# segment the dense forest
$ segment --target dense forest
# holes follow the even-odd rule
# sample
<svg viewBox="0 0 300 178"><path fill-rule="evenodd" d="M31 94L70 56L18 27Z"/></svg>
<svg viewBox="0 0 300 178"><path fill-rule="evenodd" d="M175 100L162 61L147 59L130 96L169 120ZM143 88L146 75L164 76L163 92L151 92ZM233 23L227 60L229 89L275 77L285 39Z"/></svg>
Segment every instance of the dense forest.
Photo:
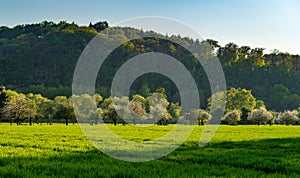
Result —
<svg viewBox="0 0 300 178"><path fill-rule="evenodd" d="M108 22L91 23L87 26L80 26L74 23L68 23L64 21L58 23L48 22L45 21L37 24L19 25L12 28L4 26L0 27L0 84L5 86L9 89L24 93L39 93L51 99L60 95L71 96L71 87L73 74L78 58L85 47L93 37L108 27ZM277 50L273 50L270 54L265 54L263 48L252 48L248 46L239 46L233 43L226 44L225 46L220 46L217 41L211 40L204 40L211 45L210 53L217 56L222 64L226 79L228 89L233 88L245 88L252 91L255 98L263 100L268 109L279 111L297 109L300 105L300 70L300 56L281 52ZM207 104L207 100L210 96L209 84L206 76L200 64L184 49L180 46L171 42L162 39L154 38L140 38L143 34L156 32L145 32L141 30L125 27L113 28L103 35L109 40L109 33L124 41L130 37L134 37L137 39L125 43L114 51L104 63L98 75L96 86L96 91L105 98L109 96L111 82L115 72L125 61L134 56L145 52L156 51L171 55L183 63L189 70L195 79L199 89L202 108L206 108ZM145 97L159 88L165 88L167 97L172 103L180 102L180 97L177 89L172 81L161 75L157 74L148 74L140 77L135 81L131 88L131 95L138 94ZM170 37L179 39L186 44L198 48L205 42L185 37L180 37L179 35Z"/></svg>

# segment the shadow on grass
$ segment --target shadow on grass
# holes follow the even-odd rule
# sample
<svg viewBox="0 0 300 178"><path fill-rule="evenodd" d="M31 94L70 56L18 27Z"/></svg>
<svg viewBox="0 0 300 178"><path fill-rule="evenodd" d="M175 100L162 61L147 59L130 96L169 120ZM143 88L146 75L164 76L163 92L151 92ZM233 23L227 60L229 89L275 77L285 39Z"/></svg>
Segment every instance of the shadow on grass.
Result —
<svg viewBox="0 0 300 178"><path fill-rule="evenodd" d="M167 156L158 160L142 163L133 163L117 160L103 154L95 149L85 152L62 152L56 156L42 157L22 157L0 158L0 177L49 177L53 176L72 177L211 177L215 176L234 177L300 177L300 138L287 138L285 139L270 139L254 141L228 142L219 142L211 143L207 146L203 148L199 148L196 142L187 142L174 152Z"/></svg>

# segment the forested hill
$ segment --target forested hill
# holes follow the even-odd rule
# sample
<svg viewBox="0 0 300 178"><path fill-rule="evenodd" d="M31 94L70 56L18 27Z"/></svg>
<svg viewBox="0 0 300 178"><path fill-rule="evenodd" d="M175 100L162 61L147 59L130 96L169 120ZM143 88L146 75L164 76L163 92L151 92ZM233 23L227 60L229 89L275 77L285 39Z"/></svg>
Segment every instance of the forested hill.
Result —
<svg viewBox="0 0 300 178"><path fill-rule="evenodd" d="M79 26L74 23L68 23L63 21L57 24L52 22L44 22L36 24L24 25L20 25L10 28L4 26L0 27L0 84L12 89L26 93L30 92L38 93L51 98L58 95L70 95L73 74L76 63L83 49L96 34L108 27L107 22L101 22L84 26ZM287 109L297 109L300 105L300 56L285 53L275 50L270 54L264 54L264 49L260 48L252 48L245 46L240 47L233 43L230 43L224 46L219 46L217 41L211 40L205 40L212 45L211 53L217 54L224 68L228 88L235 87L250 89L255 97L263 100L268 108L279 111ZM99 77L96 87L98 92L105 97L109 95L109 88L113 76L117 69L129 58L142 53L152 51L157 51L171 55L181 61L190 71L196 80L200 91L202 104L203 108L210 94L206 76L200 66L186 51L176 44L159 39L147 38L149 39L139 39L128 42L113 52L110 56L110 60L106 60L99 73ZM168 99L171 101L179 101L179 96L178 91L172 82L163 76L156 74L150 74L147 76L143 76L134 82L132 87L131 94L138 93L144 96L161 87L166 88ZM129 37L139 37L144 33L155 33L129 28L116 28L110 32L124 41ZM204 43L188 38L182 38L179 36L173 36L189 45L200 46Z"/></svg>

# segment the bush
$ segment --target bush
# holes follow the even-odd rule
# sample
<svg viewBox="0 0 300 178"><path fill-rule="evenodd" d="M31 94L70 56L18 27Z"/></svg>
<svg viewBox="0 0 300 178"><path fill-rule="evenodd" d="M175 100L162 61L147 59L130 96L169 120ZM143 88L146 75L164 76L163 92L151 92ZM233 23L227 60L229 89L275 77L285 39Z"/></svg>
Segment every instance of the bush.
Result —
<svg viewBox="0 0 300 178"><path fill-rule="evenodd" d="M278 119L279 117L279 122L282 124L290 125L292 124L296 124L299 120L298 114L300 114L296 111L286 111L284 112L279 114Z"/></svg>
<svg viewBox="0 0 300 178"><path fill-rule="evenodd" d="M238 123L241 119L241 112L238 110L232 110L234 111L227 112L223 118L222 119L226 124L233 125L238 125Z"/></svg>
<svg viewBox="0 0 300 178"><path fill-rule="evenodd" d="M212 116L210 115L212 114L210 114L206 111L202 109L199 110L198 120L197 118L198 124L199 125L203 125L207 123L208 121L209 120L210 120Z"/></svg>
<svg viewBox="0 0 300 178"><path fill-rule="evenodd" d="M207 123L209 119L211 119L212 116L206 111L202 109L195 109L193 110L192 110L188 113L190 113L190 119L194 120L194 122L192 122L193 124L197 121L198 126L199 125L203 125Z"/></svg>
<svg viewBox="0 0 300 178"><path fill-rule="evenodd" d="M253 110L249 115L248 117L248 121L251 123L258 124L258 125L263 124L265 124L272 121L273 117L273 114L270 112L266 110L266 108L261 107L261 108Z"/></svg>

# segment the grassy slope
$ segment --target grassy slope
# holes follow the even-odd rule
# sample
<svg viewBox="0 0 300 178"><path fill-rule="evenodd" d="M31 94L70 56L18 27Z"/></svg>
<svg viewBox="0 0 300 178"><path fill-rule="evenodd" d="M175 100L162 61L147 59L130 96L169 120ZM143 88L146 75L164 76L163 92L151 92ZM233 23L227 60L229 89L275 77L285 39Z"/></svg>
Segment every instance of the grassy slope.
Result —
<svg viewBox="0 0 300 178"><path fill-rule="evenodd" d="M10 126L5 124L0 124L0 177L46 177L50 176L83 177L194 177L210 177L214 176L235 177L300 177L300 127L294 126L221 126L210 144L202 149L197 146L202 127L197 126L190 138L179 148L174 152L163 158L154 161L142 163L132 163L117 160L103 154L93 147L81 132L80 128L76 125L65 126L59 125ZM162 136L172 127L156 126L150 128L138 129L128 126L109 127L125 138L132 140L152 139L151 135Z"/></svg>

